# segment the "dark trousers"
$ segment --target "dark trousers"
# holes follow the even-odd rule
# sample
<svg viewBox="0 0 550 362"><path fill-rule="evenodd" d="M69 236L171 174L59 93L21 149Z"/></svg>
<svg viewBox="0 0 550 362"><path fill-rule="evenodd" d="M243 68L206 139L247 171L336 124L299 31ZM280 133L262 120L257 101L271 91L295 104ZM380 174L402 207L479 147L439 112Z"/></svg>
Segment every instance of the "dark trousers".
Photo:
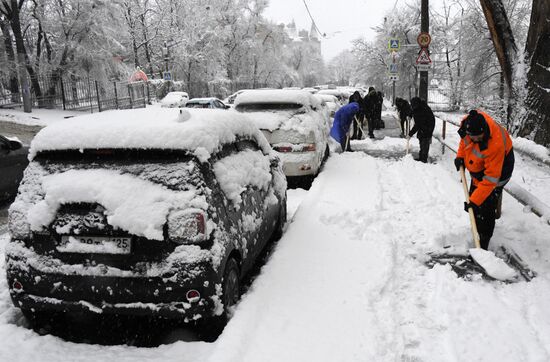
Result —
<svg viewBox="0 0 550 362"><path fill-rule="evenodd" d="M342 150L342 152L351 151L350 142L351 144L349 137L346 136L345 135L340 143Z"/></svg>
<svg viewBox="0 0 550 362"><path fill-rule="evenodd" d="M419 138L420 149L419 154L418 160L422 162L427 163L428 159L429 150L431 142L431 137L427 138Z"/></svg>
<svg viewBox="0 0 550 362"><path fill-rule="evenodd" d="M502 194L503 188L502 186L495 188L493 191L480 206L478 210L474 210L474 214L478 231L480 238L480 245L482 249L488 250L489 243L494 231L495 225L496 213L498 201ZM472 183L470 189L470 196L476 188Z"/></svg>
<svg viewBox="0 0 550 362"><path fill-rule="evenodd" d="M368 126L368 130L369 136L370 138L374 138L374 134L373 132L375 128L375 121L374 117L370 116L372 117L367 117Z"/></svg>

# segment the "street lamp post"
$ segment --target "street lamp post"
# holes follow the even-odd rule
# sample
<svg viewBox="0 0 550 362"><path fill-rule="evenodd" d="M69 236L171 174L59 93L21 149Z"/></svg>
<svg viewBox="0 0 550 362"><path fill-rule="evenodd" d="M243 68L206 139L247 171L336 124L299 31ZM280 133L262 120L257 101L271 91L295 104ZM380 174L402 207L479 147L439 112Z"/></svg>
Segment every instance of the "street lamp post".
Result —
<svg viewBox="0 0 550 362"><path fill-rule="evenodd" d="M421 0L421 32L429 33L429 0ZM419 97L427 102L428 100L428 71L420 71Z"/></svg>

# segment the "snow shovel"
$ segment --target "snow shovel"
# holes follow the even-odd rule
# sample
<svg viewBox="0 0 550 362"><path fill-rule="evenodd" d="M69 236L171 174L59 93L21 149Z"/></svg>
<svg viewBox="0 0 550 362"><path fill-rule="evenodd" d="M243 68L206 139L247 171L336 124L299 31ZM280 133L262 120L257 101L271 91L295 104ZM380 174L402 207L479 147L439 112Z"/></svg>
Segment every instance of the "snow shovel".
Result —
<svg viewBox="0 0 550 362"><path fill-rule="evenodd" d="M475 248L480 248L480 239L479 234L477 230L477 226L474 213L472 208L469 208L468 210L470 221L471 230ZM463 188L464 193L466 202L469 202L469 193L467 185L467 182L465 174L464 166L460 166L460 172Z"/></svg>
<svg viewBox="0 0 550 362"><path fill-rule="evenodd" d="M479 273L489 279L505 281L517 281L519 276L529 281L526 275L535 275L523 265L526 270L525 272L517 265L513 263L508 258L508 263L498 257L492 252L481 249L480 244L480 239L473 210L469 207L468 211L470 222L471 230L475 248L469 249L469 257L465 255L451 255L447 254L439 255L434 254L430 255L432 259L425 264L433 267L435 263L442 264L450 264L454 271L462 277L467 277L473 273ZM465 174L464 166L460 166L460 172L463 189L466 202L469 202L470 197ZM511 268L509 264L514 266L521 274L517 274L515 269Z"/></svg>
<svg viewBox="0 0 550 362"><path fill-rule="evenodd" d="M409 134L410 130L410 121L409 117L407 117L406 122L406 127L405 125L406 131L406 154L409 154L410 144L410 138Z"/></svg>

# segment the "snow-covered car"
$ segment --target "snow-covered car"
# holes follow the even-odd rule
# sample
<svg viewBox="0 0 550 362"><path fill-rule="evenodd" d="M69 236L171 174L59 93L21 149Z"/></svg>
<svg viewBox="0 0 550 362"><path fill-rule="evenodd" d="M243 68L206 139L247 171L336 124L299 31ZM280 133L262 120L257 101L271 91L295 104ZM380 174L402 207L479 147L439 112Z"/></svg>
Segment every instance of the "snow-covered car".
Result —
<svg viewBox="0 0 550 362"><path fill-rule="evenodd" d="M320 101L307 91L299 90L249 90L238 95L235 101L235 110L247 113L263 132L273 149L278 152L283 162L283 169L286 176L291 177L316 176L322 164L329 154L328 140L329 126L320 109Z"/></svg>
<svg viewBox="0 0 550 362"><path fill-rule="evenodd" d="M0 135L0 202L12 199L16 195L19 184L23 176L23 172L28 163L27 157L28 147L24 147L20 141L15 138L11 138Z"/></svg>
<svg viewBox="0 0 550 362"><path fill-rule="evenodd" d="M188 108L198 108L219 109L226 109L230 108L229 106L225 105L222 101L217 98L211 97L207 97L205 98L195 98L191 99L186 103L185 107Z"/></svg>
<svg viewBox="0 0 550 362"><path fill-rule="evenodd" d="M316 94L321 95L331 95L337 98L339 103L339 106L346 104L349 96L348 93L338 89L322 89Z"/></svg>
<svg viewBox="0 0 550 362"><path fill-rule="evenodd" d="M335 96L326 94L316 94L315 96L319 98L322 104L327 110L329 114L330 117L334 117L335 112L339 109L339 102L337 98Z"/></svg>
<svg viewBox="0 0 550 362"><path fill-rule="evenodd" d="M16 199L9 211L10 241L6 248L6 268L10 294L14 304L36 325L45 318L69 312L159 316L187 321L205 320L212 324L225 320L227 309L239 299L240 283L266 245L281 234L286 217L286 182L279 159L257 127L240 113L217 110L177 110L152 108L145 110L115 111L80 117L79 121L59 122L40 131L31 143L30 160Z"/></svg>
<svg viewBox="0 0 550 362"><path fill-rule="evenodd" d="M161 107L168 108L180 108L185 107L186 104L189 99L189 96L187 92L179 91L173 91L175 92L170 92L160 101Z"/></svg>

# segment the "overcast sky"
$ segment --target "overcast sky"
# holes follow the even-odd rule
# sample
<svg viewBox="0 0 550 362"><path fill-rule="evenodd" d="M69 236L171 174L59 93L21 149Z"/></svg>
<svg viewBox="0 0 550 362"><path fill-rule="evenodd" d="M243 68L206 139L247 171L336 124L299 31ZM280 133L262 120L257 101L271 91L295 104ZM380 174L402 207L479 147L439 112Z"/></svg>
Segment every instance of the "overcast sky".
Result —
<svg viewBox="0 0 550 362"><path fill-rule="evenodd" d="M375 34L371 28L381 24L386 13L394 8L397 0L305 0L320 31L327 34L327 39L322 39L322 51L324 59L328 61L344 49L351 49L351 40L363 36L369 39L373 39ZM305 29L309 31L312 24L302 0L270 0L270 5L265 13L266 17L278 23L282 22L287 23L294 20L298 29ZM440 2L438 0L430 0L430 5ZM397 2L404 2L403 0Z"/></svg>

